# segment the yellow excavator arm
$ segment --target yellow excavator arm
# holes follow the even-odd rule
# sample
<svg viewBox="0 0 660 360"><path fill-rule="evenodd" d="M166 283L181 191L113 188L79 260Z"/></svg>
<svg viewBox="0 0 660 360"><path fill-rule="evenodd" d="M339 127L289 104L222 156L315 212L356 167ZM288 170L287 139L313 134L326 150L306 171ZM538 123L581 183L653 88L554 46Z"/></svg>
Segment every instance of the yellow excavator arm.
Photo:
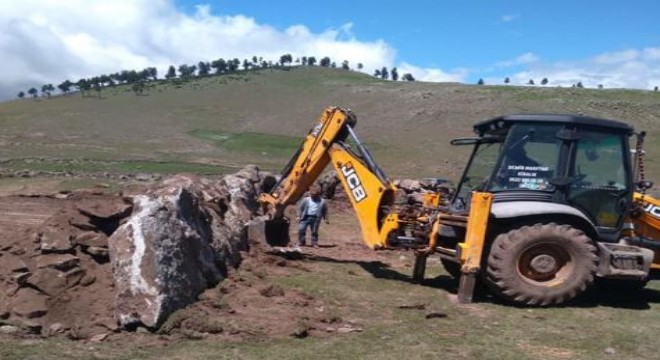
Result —
<svg viewBox="0 0 660 360"><path fill-rule="evenodd" d="M271 229L265 229L276 236L285 237L284 230L274 231L273 227L288 228L288 222L283 215L286 206L296 203L319 177L330 161L334 167L359 219L365 243L373 249L386 247L388 234L398 228L397 214L390 214L388 210L393 203L395 187L376 164L367 149L360 141L353 129L357 123L356 116L349 110L336 107L328 107L321 115L318 121L305 138L298 151L282 172L282 178L270 191L259 196L258 201L265 206L271 217ZM352 150L344 141L349 137L354 141L356 149Z"/></svg>

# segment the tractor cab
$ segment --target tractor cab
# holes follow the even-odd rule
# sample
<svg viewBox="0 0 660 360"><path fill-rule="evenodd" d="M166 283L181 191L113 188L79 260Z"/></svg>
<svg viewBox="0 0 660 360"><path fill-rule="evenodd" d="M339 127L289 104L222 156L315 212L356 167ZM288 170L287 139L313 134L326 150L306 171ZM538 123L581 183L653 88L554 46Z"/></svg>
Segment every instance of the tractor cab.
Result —
<svg viewBox="0 0 660 360"><path fill-rule="evenodd" d="M621 122L576 115L542 114L517 114L499 117L478 123L474 127L477 138L462 138L453 140L452 145L474 145L472 154L460 181L452 202L452 211L467 212L473 190L493 193L493 216L506 217L542 216L548 213L570 215L590 224L601 240L617 241L623 221L632 200L633 178L628 138L633 132L633 128Z"/></svg>

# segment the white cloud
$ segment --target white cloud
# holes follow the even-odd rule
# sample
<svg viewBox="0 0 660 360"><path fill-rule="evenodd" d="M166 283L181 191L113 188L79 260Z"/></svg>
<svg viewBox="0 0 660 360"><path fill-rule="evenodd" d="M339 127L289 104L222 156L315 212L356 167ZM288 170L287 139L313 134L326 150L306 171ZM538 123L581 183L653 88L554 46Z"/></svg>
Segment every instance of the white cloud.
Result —
<svg viewBox="0 0 660 360"><path fill-rule="evenodd" d="M507 14L502 16L501 16L500 20L503 22L511 22L516 20L520 18L520 15L518 14Z"/></svg>
<svg viewBox="0 0 660 360"><path fill-rule="evenodd" d="M464 69L456 69L451 72L446 72L437 68L423 68L412 65L408 63L404 62L397 69L400 76L406 73L412 74L415 79L420 81L437 82L464 82L468 74L468 70Z"/></svg>
<svg viewBox="0 0 660 360"><path fill-rule="evenodd" d="M531 52L527 52L513 59L499 62L494 65L497 67L508 67L527 64L533 63L539 61L539 57L535 54Z"/></svg>
<svg viewBox="0 0 660 360"><path fill-rule="evenodd" d="M620 51L603 53L586 59L568 62L546 63L536 62L531 64L525 69L510 76L513 84L526 84L531 78L538 84L542 78L547 77L549 81L549 86L571 86L581 81L585 87L595 87L602 85L606 88L629 88L652 89L656 86L660 86L660 48L647 48L643 49L628 49Z"/></svg>
<svg viewBox="0 0 660 360"><path fill-rule="evenodd" d="M614 64L621 63L638 59L640 56L640 51L635 49L629 49L624 51L612 52L608 52L597 56L592 60L598 64Z"/></svg>
<svg viewBox="0 0 660 360"><path fill-rule="evenodd" d="M65 79L75 81L81 78L128 69L141 69L148 66L156 66L162 76L167 66L224 58L250 58L254 55L277 61L283 53L291 53L294 57L309 55L319 58L328 56L337 62L348 60L351 65L362 63L366 70L384 66L393 67L397 51L383 40L365 42L357 40L351 32L351 24L317 33L302 25L296 25L280 30L243 15L227 16L213 15L209 6L197 6L194 14L186 14L177 9L171 0L21 0L23 1L0 1L0 100L14 97L19 90L48 83L58 84Z"/></svg>

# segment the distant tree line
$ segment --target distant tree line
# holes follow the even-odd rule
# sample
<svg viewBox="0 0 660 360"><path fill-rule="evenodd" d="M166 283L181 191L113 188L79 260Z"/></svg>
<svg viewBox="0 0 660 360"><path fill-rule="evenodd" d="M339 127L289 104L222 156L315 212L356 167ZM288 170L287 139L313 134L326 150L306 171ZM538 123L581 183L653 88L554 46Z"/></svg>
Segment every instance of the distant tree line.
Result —
<svg viewBox="0 0 660 360"><path fill-rule="evenodd" d="M572 88L585 88L584 84L580 81L577 82L571 85ZM549 82L548 78L544 77L540 82L540 85L546 86ZM526 84L534 87L535 83L533 79L529 79L529 80ZM477 81L477 85L485 85L485 81L481 78ZM505 76L504 80L504 84L510 84L510 78ZM598 89L602 89L605 87L601 84L598 84ZM659 90L658 86L655 86L653 90L653 91L657 92Z"/></svg>
<svg viewBox="0 0 660 360"><path fill-rule="evenodd" d="M170 65L162 80L158 76L158 70L154 67L148 67L141 70L124 70L111 74L105 74L88 78L82 78L74 82L68 79L56 86L60 92L65 95L73 91L77 91L84 97L101 96L102 89L124 84L131 85L131 90L137 95L142 95L151 83L159 81L187 80L187 79L238 73L261 69L274 69L294 66L316 66L332 68L337 68L337 63L327 56L319 59L313 56L294 57L288 53L281 56L276 62L255 56L241 60L237 58L229 59L219 58L212 61L201 61L196 64L190 64ZM389 70L385 67L375 70L374 76L386 80L399 81L399 75L396 67ZM25 91L18 92L17 96L22 99L29 95L32 99L39 97L39 91L35 86ZM54 84L45 84L40 87L42 97L50 98L55 89ZM344 59L339 66L343 70L352 71L348 61ZM400 79L406 81L415 81L414 77L407 72ZM361 71L364 67L362 63L357 63L357 69Z"/></svg>

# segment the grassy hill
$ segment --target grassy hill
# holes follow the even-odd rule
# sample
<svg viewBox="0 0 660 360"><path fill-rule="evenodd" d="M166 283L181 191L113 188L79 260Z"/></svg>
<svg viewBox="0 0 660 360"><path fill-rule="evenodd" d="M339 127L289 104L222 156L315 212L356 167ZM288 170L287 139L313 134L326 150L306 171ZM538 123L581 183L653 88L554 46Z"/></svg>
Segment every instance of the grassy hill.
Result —
<svg viewBox="0 0 660 360"><path fill-rule="evenodd" d="M470 136L473 122L503 114L519 112L547 112L578 113L622 120L650 133L647 143L649 176L660 180L659 155L660 94L646 91L500 86L479 86L444 83L402 82L383 81L361 73L317 67L286 70L263 70L234 75L196 79L181 83L161 82L155 84L142 96L135 96L127 85L102 90L101 97L82 97L78 94L35 100L29 99L0 103L0 166L6 171L16 170L142 172L186 172L214 173L251 163L273 170L280 169L324 108L333 105L351 108L359 116L357 131L370 146L378 162L391 177L441 176L456 179L467 156L465 148L452 148L448 143L452 137Z"/></svg>

